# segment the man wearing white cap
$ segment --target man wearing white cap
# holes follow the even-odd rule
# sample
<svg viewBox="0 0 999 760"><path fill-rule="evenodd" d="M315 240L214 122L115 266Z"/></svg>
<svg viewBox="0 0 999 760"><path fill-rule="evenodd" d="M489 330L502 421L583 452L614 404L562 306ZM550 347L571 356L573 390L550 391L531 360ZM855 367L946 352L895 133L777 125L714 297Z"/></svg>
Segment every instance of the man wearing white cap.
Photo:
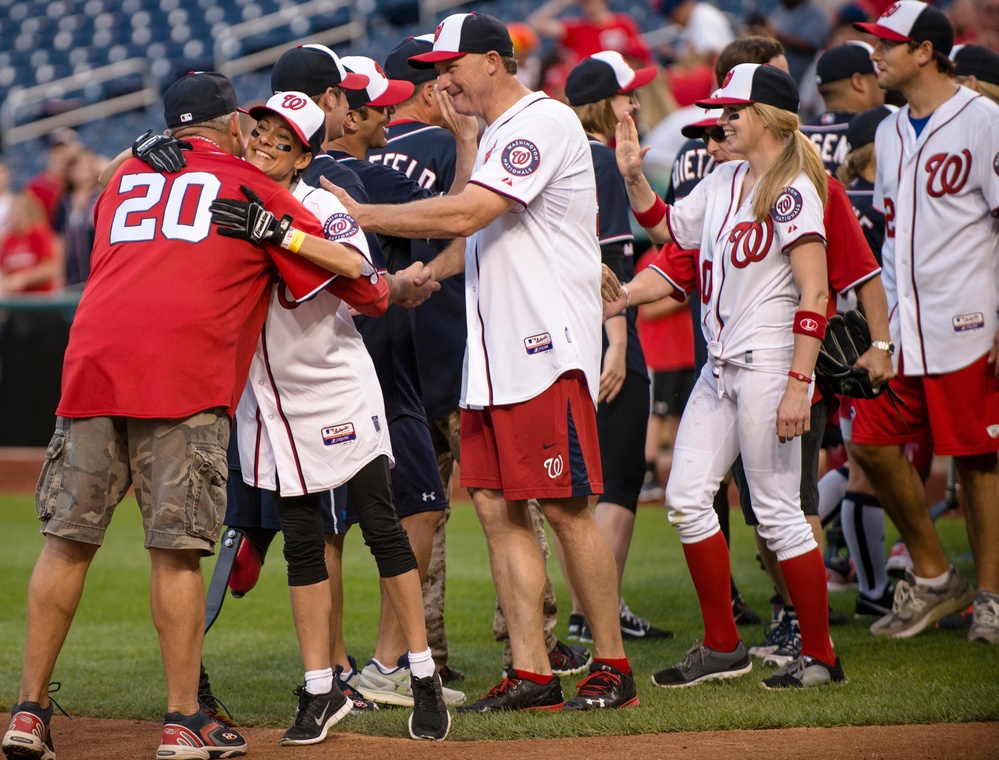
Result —
<svg viewBox="0 0 999 760"><path fill-rule="evenodd" d="M930 517L921 480L902 452L905 442L932 442L937 454L952 456L962 485L970 546L974 554L979 585L969 639L999 643L999 397L996 356L999 319L995 269L999 248L995 217L999 208L999 106L952 80L953 29L943 12L915 0L902 0L890 6L876 22L854 25L879 38L872 57L881 87L900 90L909 104L882 121L876 134L875 207L885 212L886 232L882 255L898 372L891 385L902 399L903 422L883 400L854 402L859 413L853 429L854 453L912 555L913 568L897 586L892 611L871 626L873 636L912 637L941 617L964 609L972 599L972 588L946 558Z"/></svg>
<svg viewBox="0 0 999 760"><path fill-rule="evenodd" d="M602 492L595 414L600 352L600 254L596 234L596 189L589 147L578 119L567 107L524 87L517 78L513 48L507 28L492 16L455 13L437 27L433 51L411 58L413 65L438 67L438 88L451 94L457 112L483 117L487 123L470 183L460 194L402 205L351 208L363 225L380 232L411 237L470 237L464 256L440 256L428 266L435 280L465 271L468 337L463 378L461 434L463 484L469 488L487 538L496 591L508 618L514 665L504 681L466 710L527 709L589 709L637 705L638 697L621 641L614 560L589 511L586 496ZM528 498L537 498L565 549L569 574L586 610L597 654L576 698L564 703L559 678L552 676L542 634L543 561L525 509Z"/></svg>

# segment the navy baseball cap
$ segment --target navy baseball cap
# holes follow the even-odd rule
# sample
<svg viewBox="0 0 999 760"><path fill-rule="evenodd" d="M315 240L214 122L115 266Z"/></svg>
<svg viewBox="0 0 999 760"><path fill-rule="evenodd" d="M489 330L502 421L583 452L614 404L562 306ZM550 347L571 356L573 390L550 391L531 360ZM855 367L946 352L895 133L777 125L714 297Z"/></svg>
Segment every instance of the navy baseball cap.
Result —
<svg viewBox="0 0 999 760"><path fill-rule="evenodd" d="M569 74L564 88L566 97L570 105L577 106L598 102L617 94L629 92L648 84L656 78L658 72L654 66L633 70L618 51L602 51L586 58L576 65Z"/></svg>
<svg viewBox="0 0 999 760"><path fill-rule="evenodd" d="M853 27L882 39L895 42L931 42L935 51L948 55L953 47L954 31L950 21L944 13L932 6L917 0L899 0L885 10L875 23L855 23Z"/></svg>
<svg viewBox="0 0 999 760"><path fill-rule="evenodd" d="M337 54L326 46L315 44L309 44L286 51L273 66L271 77L272 92L297 91L305 92L311 96L323 93L330 87L339 87L345 90L355 90L364 88L368 83L367 78L362 75L346 71Z"/></svg>
<svg viewBox="0 0 999 760"><path fill-rule="evenodd" d="M433 51L433 35L428 34L415 37L409 37L398 44L386 57L383 66L385 74L389 79L409 81L415 85L419 85L437 78L437 72L435 68L416 68L410 64L409 59L416 56Z"/></svg>
<svg viewBox="0 0 999 760"><path fill-rule="evenodd" d="M432 50L409 58L411 65L420 68L432 68L436 63L456 59L469 54L484 54L495 50L500 56L514 57L514 48L509 32L504 24L493 16L473 12L450 15L437 26Z"/></svg>
<svg viewBox="0 0 999 760"><path fill-rule="evenodd" d="M982 45L956 45L951 52L950 59L954 62L957 76L974 76L979 80L999 85L999 53Z"/></svg>
<svg viewBox="0 0 999 760"><path fill-rule="evenodd" d="M231 81L222 74L215 72L190 72L173 83L166 91L163 99L165 120L168 127L173 129L210 120L238 110L236 95Z"/></svg>
<svg viewBox="0 0 999 760"><path fill-rule="evenodd" d="M853 116L848 123L847 140L852 151L874 142L876 132L879 124L898 109L894 106L881 105L868 109Z"/></svg>
<svg viewBox="0 0 999 760"><path fill-rule="evenodd" d="M876 75L876 70L870 57L874 49L866 43L859 41L850 41L826 50L819 58L816 65L816 83L820 86L851 78L853 74Z"/></svg>
<svg viewBox="0 0 999 760"><path fill-rule="evenodd" d="M796 113L799 107L799 97L797 85L792 77L786 72L768 64L756 64L744 63L733 67L725 77L720 91L716 91L710 98L695 102L698 107L709 109L733 105L741 105L760 103Z"/></svg>

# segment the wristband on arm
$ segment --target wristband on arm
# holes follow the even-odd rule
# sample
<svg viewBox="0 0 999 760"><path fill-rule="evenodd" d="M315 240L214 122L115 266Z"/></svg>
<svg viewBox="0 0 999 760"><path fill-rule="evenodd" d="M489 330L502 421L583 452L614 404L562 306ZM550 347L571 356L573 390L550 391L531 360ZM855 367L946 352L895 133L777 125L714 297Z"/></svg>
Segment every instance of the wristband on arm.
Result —
<svg viewBox="0 0 999 760"><path fill-rule="evenodd" d="M657 195L655 200L651 207L642 212L632 209L633 215L638 223L644 228L649 229L656 227L662 220L666 214L667 207L662 198Z"/></svg>
<svg viewBox="0 0 999 760"><path fill-rule="evenodd" d="M793 333L800 334L819 339L821 341L825 337L827 322L825 315L814 312L800 310L795 313L793 323Z"/></svg>

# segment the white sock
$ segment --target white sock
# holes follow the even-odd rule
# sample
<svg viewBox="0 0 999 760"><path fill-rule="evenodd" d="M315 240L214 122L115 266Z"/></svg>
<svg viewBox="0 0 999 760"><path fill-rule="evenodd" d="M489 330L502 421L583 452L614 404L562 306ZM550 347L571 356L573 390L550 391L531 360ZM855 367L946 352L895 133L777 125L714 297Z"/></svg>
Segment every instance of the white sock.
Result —
<svg viewBox="0 0 999 760"><path fill-rule="evenodd" d="M847 546L853 558L860 592L870 599L878 599L884 594L889 582L886 569L885 545L884 512L875 496L856 492L847 492L842 501L841 522Z"/></svg>
<svg viewBox="0 0 999 760"><path fill-rule="evenodd" d="M321 670L305 671L305 687L307 692L314 695L325 694L331 691L333 686L333 670L331 667Z"/></svg>
<svg viewBox="0 0 999 760"><path fill-rule="evenodd" d="M831 519L844 496L848 479L847 474L842 471L846 468L838 468L829 471L819 480L818 485L819 498L817 514L823 524L827 523Z"/></svg>
<svg viewBox="0 0 999 760"><path fill-rule="evenodd" d="M353 676L355 672L354 669L349 667L341 671L340 678L344 681L349 681Z"/></svg>
<svg viewBox="0 0 999 760"><path fill-rule="evenodd" d="M411 672L414 677L424 678L432 676L435 671L435 665L432 657L430 647L422 652L409 651L409 659Z"/></svg>
<svg viewBox="0 0 999 760"><path fill-rule="evenodd" d="M914 576L917 584L921 586L932 588L943 588L950 579L952 569L949 569L948 571L938 577L929 579L916 576Z"/></svg>
<svg viewBox="0 0 999 760"><path fill-rule="evenodd" d="M390 672L396 668L386 666L375 658L371 660L382 673L386 674Z"/></svg>

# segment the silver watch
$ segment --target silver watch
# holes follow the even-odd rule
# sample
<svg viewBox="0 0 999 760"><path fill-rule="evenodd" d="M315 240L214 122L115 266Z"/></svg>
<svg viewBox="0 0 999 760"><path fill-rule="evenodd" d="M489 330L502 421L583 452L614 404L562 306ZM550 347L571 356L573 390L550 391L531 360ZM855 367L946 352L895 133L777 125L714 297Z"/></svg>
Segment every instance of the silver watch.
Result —
<svg viewBox="0 0 999 760"><path fill-rule="evenodd" d="M871 342L871 346L874 348L885 351L890 357L895 353L895 345L890 341L885 341L875 340Z"/></svg>

